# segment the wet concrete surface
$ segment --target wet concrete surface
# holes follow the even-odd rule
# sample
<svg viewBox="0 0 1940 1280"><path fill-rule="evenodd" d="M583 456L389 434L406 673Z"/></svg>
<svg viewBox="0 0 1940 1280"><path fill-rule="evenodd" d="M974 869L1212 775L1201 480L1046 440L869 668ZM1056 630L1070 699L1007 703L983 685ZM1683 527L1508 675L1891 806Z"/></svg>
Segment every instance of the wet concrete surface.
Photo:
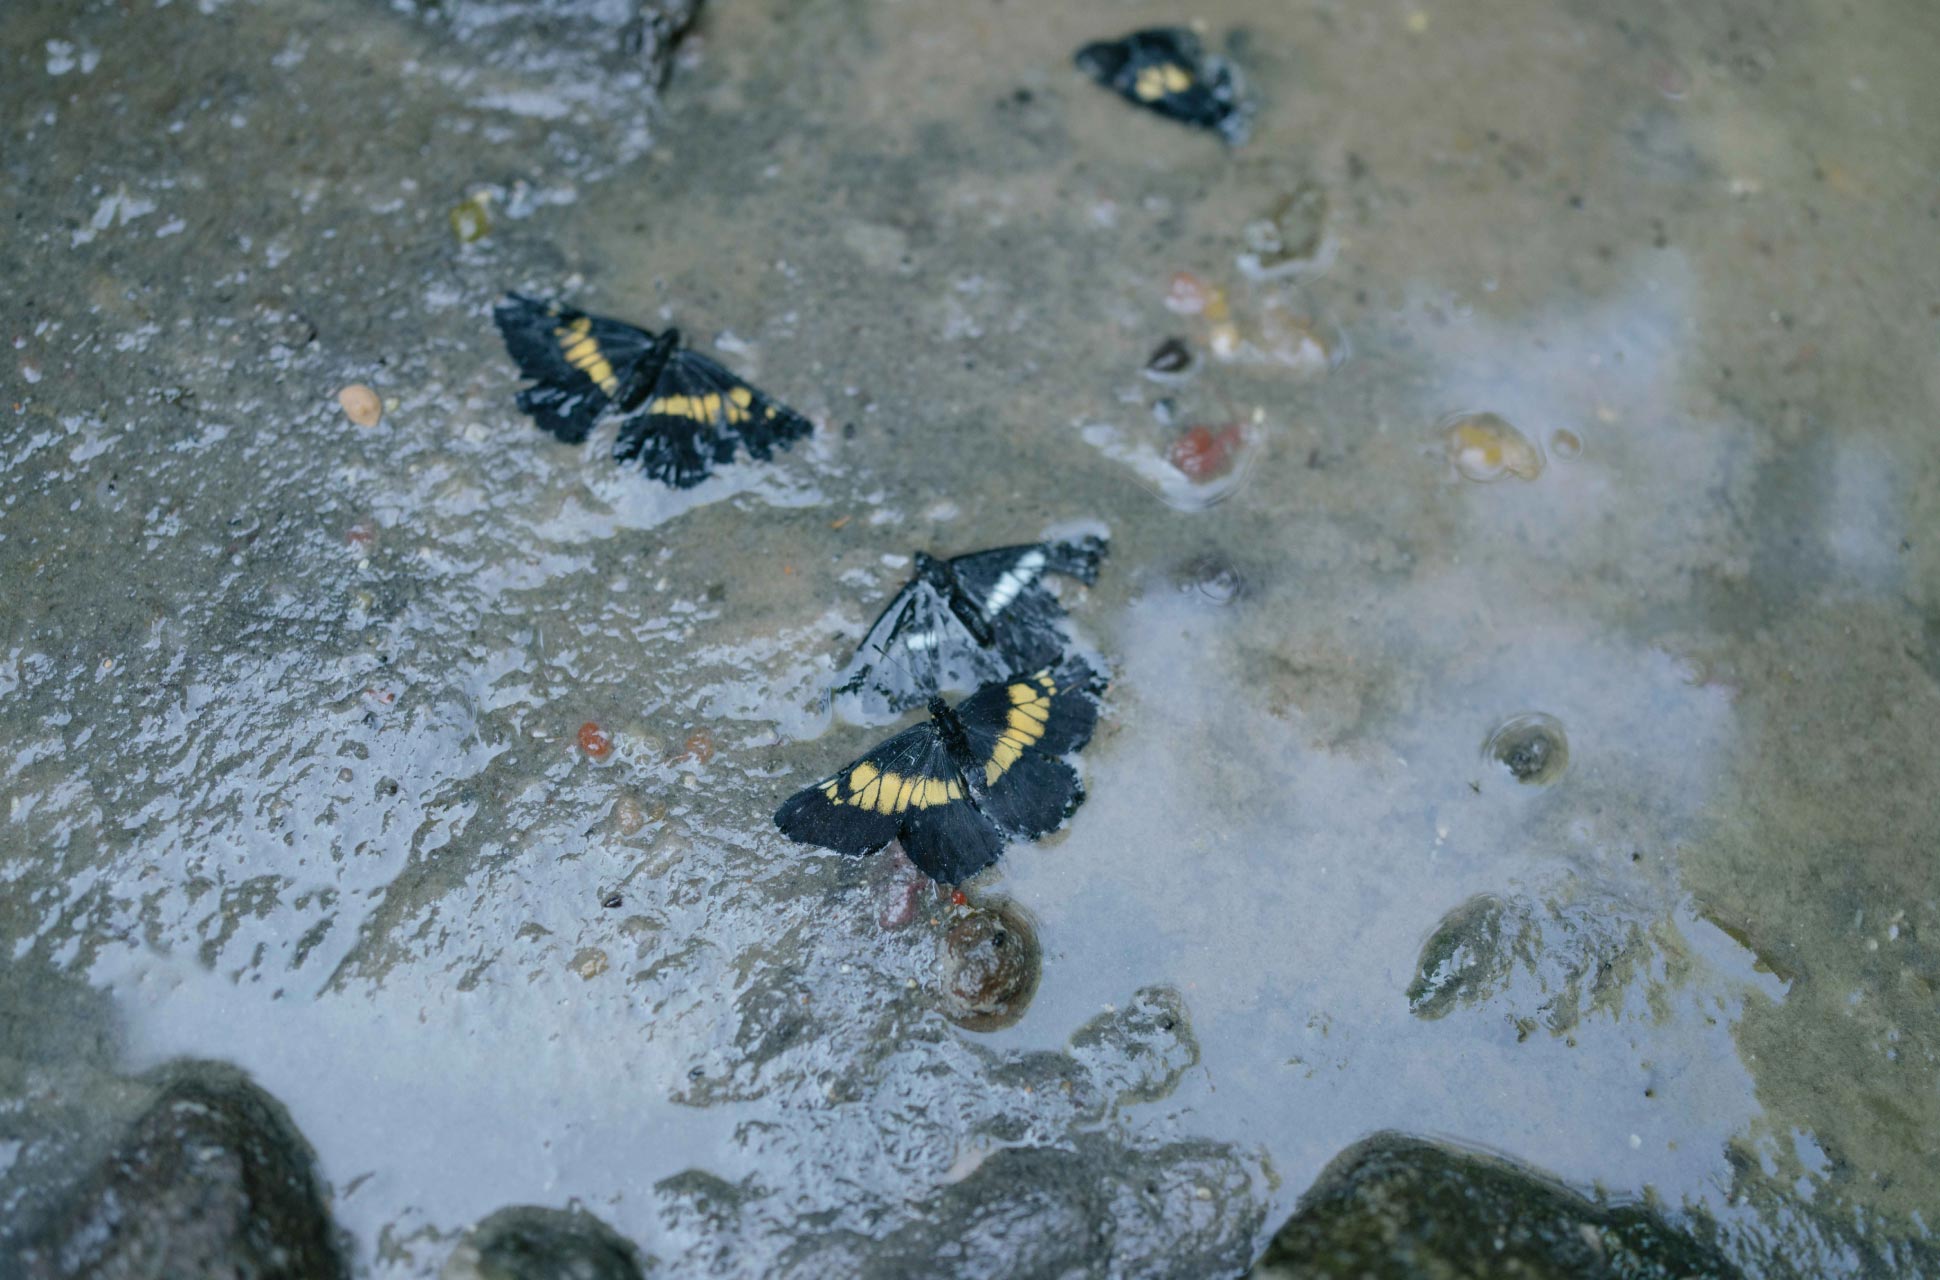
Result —
<svg viewBox="0 0 1940 1280"><path fill-rule="evenodd" d="M1241 148L1135 111L1069 66L1071 48L1181 14L1144 4L714 3L678 47L664 85L626 6L21 3L0 33L0 583L0 993L0 1251L14 1249L154 1099L140 1072L181 1055L235 1062L281 1102L312 1147L358 1276L435 1275L473 1224L508 1205L582 1208L676 1272L819 1274L840 1263L1000 1273L1008 1260L1138 1274L1243 1268L1336 1153L1377 1129L1446 1137L1699 1223L1745 1274L1934 1273L1932 1168L1940 1152L1940 798L1940 446L1934 440L1939 17L1919 3L1748 5L1199 6L1207 45L1239 61L1259 107ZM776 803L884 734L830 718L820 693L919 549L955 554L1084 523L1114 539L1101 581L1064 598L1114 676L1070 828L1010 854L956 907L886 858L846 860L789 846L767 822ZM818 423L791 453L676 494L548 439L522 419L488 310L511 287L686 334ZM937 959L958 913L1000 892L1033 920L1043 968L1021 1019L988 1033L950 1023ZM1534 712L1567 734L1567 770L1533 787L1485 748L1500 725ZM354 383L381 398L377 424L356 426L338 399ZM1158 380L1144 365L1174 335L1195 359ZM1068 1232L1031 1235L1032 1202Z"/></svg>

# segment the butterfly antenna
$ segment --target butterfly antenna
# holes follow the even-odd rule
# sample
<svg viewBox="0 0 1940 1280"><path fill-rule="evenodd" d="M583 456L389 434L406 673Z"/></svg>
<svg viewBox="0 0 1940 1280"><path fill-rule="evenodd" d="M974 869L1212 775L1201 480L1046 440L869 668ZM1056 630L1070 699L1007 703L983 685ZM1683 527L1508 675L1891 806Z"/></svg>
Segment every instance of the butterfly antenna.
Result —
<svg viewBox="0 0 1940 1280"><path fill-rule="evenodd" d="M886 648L877 645L878 654L898 666L910 679L912 683L922 688L927 697L937 696L940 692L933 673L927 678L919 678L917 674L906 662Z"/></svg>

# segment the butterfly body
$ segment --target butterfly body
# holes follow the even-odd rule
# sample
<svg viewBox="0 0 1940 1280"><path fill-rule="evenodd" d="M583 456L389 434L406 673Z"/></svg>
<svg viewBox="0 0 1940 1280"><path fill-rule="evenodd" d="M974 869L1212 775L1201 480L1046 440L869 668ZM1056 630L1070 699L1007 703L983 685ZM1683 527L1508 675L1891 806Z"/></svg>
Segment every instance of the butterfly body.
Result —
<svg viewBox="0 0 1940 1280"><path fill-rule="evenodd" d="M914 575L881 612L835 685L834 695L866 718L918 707L939 690L974 688L1017 671L1030 671L1057 661L1067 646L1060 624L1065 612L1043 580L1054 573L1093 583L1107 544L1100 537L1008 547L946 559L916 552Z"/></svg>
<svg viewBox="0 0 1940 1280"><path fill-rule="evenodd" d="M956 576L949 562L919 551L914 554L916 579L926 584L947 602L953 614L978 645L989 646L993 641L990 622L985 618L983 610Z"/></svg>
<svg viewBox="0 0 1940 1280"><path fill-rule="evenodd" d="M929 718L895 735L850 765L791 797L775 814L776 825L789 839L850 854L871 853L897 838L914 864L938 882L955 884L997 860L1009 839L1034 839L1056 829L1084 800L1077 772L1061 756L1083 747L1095 727L1097 676L1079 659L987 685L953 708L941 696L928 699Z"/></svg>
<svg viewBox="0 0 1940 1280"><path fill-rule="evenodd" d="M520 371L535 384L518 393L518 405L552 436L568 444L583 443L598 422L611 415L620 420L612 451L616 463L636 463L654 478L679 488L693 487L742 450L761 461L813 430L805 418L741 380L713 359L683 346L677 328L654 333L626 323L512 293L494 309L494 319Z"/></svg>

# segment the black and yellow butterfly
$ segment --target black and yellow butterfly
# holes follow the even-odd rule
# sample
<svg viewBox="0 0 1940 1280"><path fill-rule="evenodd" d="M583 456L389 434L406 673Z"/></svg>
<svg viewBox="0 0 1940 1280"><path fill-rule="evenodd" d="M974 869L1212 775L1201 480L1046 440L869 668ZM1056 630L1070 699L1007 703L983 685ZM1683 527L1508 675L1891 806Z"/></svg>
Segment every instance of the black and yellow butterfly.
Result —
<svg viewBox="0 0 1940 1280"><path fill-rule="evenodd" d="M1244 140L1249 120L1233 67L1223 59L1205 54L1195 33L1185 28L1165 27L1141 30L1117 40L1093 42L1078 49L1073 60L1077 67L1127 100L1173 120L1217 131L1234 144Z"/></svg>
<svg viewBox="0 0 1940 1280"><path fill-rule="evenodd" d="M936 881L954 885L996 861L1010 839L1034 839L1055 830L1085 799L1077 771L1059 756L1079 750L1090 740L1097 716L1098 678L1082 660L986 685L952 709L940 696L929 700L930 718L895 735L837 773L795 794L776 811L775 824L788 839L850 854L867 854L898 838L911 862Z"/></svg>
<svg viewBox="0 0 1940 1280"><path fill-rule="evenodd" d="M1065 612L1043 581L1047 574L1062 574L1092 585L1107 546L1103 537L1087 536L1082 539L1005 547L943 559L916 552L916 573L880 613L834 687L834 696L868 719L918 706L938 691L973 688L1012 673L1055 664L1066 650L1059 624Z"/></svg>
<svg viewBox="0 0 1940 1280"><path fill-rule="evenodd" d="M545 430L569 445L583 442L599 419L610 411L621 416L612 456L619 463L637 462L647 474L677 488L689 488L709 476L714 465L732 462L738 446L755 459L768 460L775 446L787 447L813 429L805 418L747 384L709 357L681 346L676 328L655 334L626 323L511 293L495 307L494 317L509 352L533 386L518 393L518 404Z"/></svg>

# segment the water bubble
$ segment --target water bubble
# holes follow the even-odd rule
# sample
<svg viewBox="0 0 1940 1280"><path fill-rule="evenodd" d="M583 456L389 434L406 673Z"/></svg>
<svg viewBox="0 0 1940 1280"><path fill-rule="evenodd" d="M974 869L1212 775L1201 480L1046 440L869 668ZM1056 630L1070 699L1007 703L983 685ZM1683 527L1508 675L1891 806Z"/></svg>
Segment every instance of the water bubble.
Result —
<svg viewBox="0 0 1940 1280"><path fill-rule="evenodd" d="M1559 429L1551 434L1549 443L1551 451L1557 457L1563 459L1572 459L1580 455L1583 445L1581 439L1572 431L1565 429Z"/></svg>
<svg viewBox="0 0 1940 1280"><path fill-rule="evenodd" d="M1181 592L1195 595L1217 605L1229 605L1247 593L1247 582L1239 570L1223 553L1213 551L1196 555L1179 566L1174 575L1174 580Z"/></svg>
<svg viewBox="0 0 1940 1280"><path fill-rule="evenodd" d="M1184 511L1200 511L1232 496L1244 483L1265 446L1264 416L1257 408L1250 422L1212 427L1201 424L1187 429L1161 449L1147 440L1131 439L1111 424L1094 424L1083 427L1083 439L1109 457L1128 465L1137 478L1169 506Z"/></svg>
<svg viewBox="0 0 1940 1280"><path fill-rule="evenodd" d="M1037 988L1042 960L1033 925L1020 907L1005 900L973 907L951 925L940 941L938 955L941 991L941 1012L952 1022L970 1031L994 1031L1013 1024L1021 1018Z"/></svg>
<svg viewBox="0 0 1940 1280"><path fill-rule="evenodd" d="M1442 429L1449 457L1456 471L1465 478L1486 484L1510 474L1524 480L1533 480L1542 472L1544 461L1541 450L1505 419L1493 413L1483 412L1456 415L1444 421Z"/></svg>
<svg viewBox="0 0 1940 1280"><path fill-rule="evenodd" d="M1559 779L1568 766L1568 746L1562 723L1554 717L1540 712L1526 712L1511 717L1501 723L1488 737L1483 748L1483 756L1501 765L1519 782L1534 786L1547 786Z"/></svg>

